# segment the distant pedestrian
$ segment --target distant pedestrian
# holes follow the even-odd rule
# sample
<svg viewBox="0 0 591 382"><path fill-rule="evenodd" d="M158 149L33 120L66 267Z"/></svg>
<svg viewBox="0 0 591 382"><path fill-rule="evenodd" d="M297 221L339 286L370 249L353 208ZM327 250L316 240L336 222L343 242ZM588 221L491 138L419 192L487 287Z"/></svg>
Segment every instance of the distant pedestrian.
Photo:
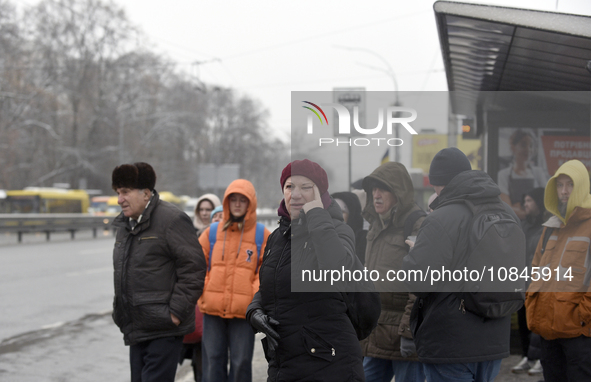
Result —
<svg viewBox="0 0 591 382"><path fill-rule="evenodd" d="M117 229L113 255L115 296L114 300L113 319L124 335L124 343L130 347L131 382L173 382L182 346L183 336L195 330L195 304L202 292L205 273L205 259L190 219L185 213L170 203L160 200L158 193L155 189L156 175L152 167L146 162L119 165L112 171L112 187L117 193L122 212L115 218L113 224Z"/></svg>
<svg viewBox="0 0 591 382"><path fill-rule="evenodd" d="M194 214L193 223L199 234L210 224L211 220L211 212L217 207L221 205L220 199L216 195L212 194L205 194L199 197L195 207Z"/></svg>
<svg viewBox="0 0 591 382"><path fill-rule="evenodd" d="M541 187L530 190L524 194L522 202L526 217L521 223L526 239L526 265L531 275L531 266L535 252L543 230L543 224L546 213L544 205L544 188ZM522 360L510 370L514 373L527 373L531 375L542 374L542 367L536 349L531 344L530 337L539 335L533 333L528 329L526 315L526 309L524 305L517 313L518 317L519 332L522 349ZM538 338L532 343L539 343Z"/></svg>
<svg viewBox="0 0 591 382"><path fill-rule="evenodd" d="M541 361L545 382L568 381L591 381L591 259L590 255L591 231L591 200L589 172L583 163L577 160L572 160L563 164L548 182L545 189L545 208L554 215L543 224L544 228L542 239L537 246L532 265L539 275L538 280L532 280L526 295L526 306L527 322L531 331L541 335Z"/></svg>
<svg viewBox="0 0 591 382"><path fill-rule="evenodd" d="M214 208L214 209L211 213L211 223L223 221L223 208L221 205Z"/></svg>
<svg viewBox="0 0 591 382"><path fill-rule="evenodd" d="M346 224L351 227L355 235L355 250L357 255L360 260L361 264L365 264L365 255L367 240L366 238L367 234L367 230L363 229L364 221L362 214L362 208L358 196L351 192L338 192L332 194L333 199L339 204L343 213L343 218Z"/></svg>
<svg viewBox="0 0 591 382"><path fill-rule="evenodd" d="M203 373L202 370L202 346L203 316L197 304L195 313L196 319L196 328L194 332L186 336L183 341L183 349L179 363L182 364L185 359L191 359L191 363L194 375L194 381L201 382ZM222 220L222 212L223 208L219 199L215 194L205 194L199 198L194 211L195 215L193 221L198 236L213 222Z"/></svg>
<svg viewBox="0 0 591 382"><path fill-rule="evenodd" d="M203 294L199 301L199 309L204 315L202 344L203 382L252 382L252 362L254 347L254 332L245 318L246 310L259 286L258 274L263 258L263 250L270 233L261 223L257 223L257 200L254 186L247 180L239 179L232 182L225 191L223 202L223 218L221 222L212 224L200 235L199 239L207 259L208 269Z"/></svg>

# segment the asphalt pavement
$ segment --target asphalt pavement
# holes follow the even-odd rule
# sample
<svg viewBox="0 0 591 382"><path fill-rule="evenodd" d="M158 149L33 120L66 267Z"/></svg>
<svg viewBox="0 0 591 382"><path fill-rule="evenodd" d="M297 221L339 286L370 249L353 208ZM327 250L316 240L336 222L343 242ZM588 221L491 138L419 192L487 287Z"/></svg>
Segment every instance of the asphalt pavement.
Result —
<svg viewBox="0 0 591 382"><path fill-rule="evenodd" d="M116 382L124 382L129 380L128 348L124 346L121 333L112 321L109 312L87 316L74 322L68 322L58 327L41 329L37 331L26 333L4 341L0 345L0 381L21 382L64 382L68 381L85 382L103 381ZM538 382L541 378L524 374L518 375L510 373L510 368L520 360L520 356L513 355L503 360L500 374L494 381L499 382ZM260 340L263 336L258 334L255 343L255 353L253 361L253 382L265 382L267 364L263 355ZM176 382L192 382L193 378L189 360L185 360L184 364L178 369Z"/></svg>
<svg viewBox="0 0 591 382"><path fill-rule="evenodd" d="M121 382L129 381L128 347L123 344L122 335L111 319L112 287L111 251L113 238L96 239L79 237L73 242L69 237L57 235L47 244L44 237L32 235L26 237L23 244L15 244L14 237L0 236L0 289L3 293L0 302L0 382L93 382L98 381ZM520 356L514 355L502 361L501 371L495 382L538 382L542 377L512 374L509 369L520 361ZM258 334L255 343L255 353L253 363L253 382L265 382L267 366L260 342L263 335ZM193 378L189 360L186 360L177 373L177 382L191 382Z"/></svg>

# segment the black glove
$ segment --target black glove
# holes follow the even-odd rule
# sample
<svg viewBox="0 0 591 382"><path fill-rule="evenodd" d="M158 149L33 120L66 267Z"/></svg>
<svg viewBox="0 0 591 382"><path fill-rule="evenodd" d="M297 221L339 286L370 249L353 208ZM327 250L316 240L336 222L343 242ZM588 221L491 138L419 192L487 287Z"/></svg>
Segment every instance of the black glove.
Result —
<svg viewBox="0 0 591 382"><path fill-rule="evenodd" d="M406 358L409 357L415 353L416 353L416 347L413 339L409 339L403 336L401 336L401 340L400 349L402 357Z"/></svg>
<svg viewBox="0 0 591 382"><path fill-rule="evenodd" d="M251 326L257 330L257 332L261 332L266 335L268 347L270 351L275 351L278 345L278 341L280 338L279 334L270 326L273 325L279 325L279 322L273 318L268 316L264 313L262 309L257 309L250 315L250 322Z"/></svg>

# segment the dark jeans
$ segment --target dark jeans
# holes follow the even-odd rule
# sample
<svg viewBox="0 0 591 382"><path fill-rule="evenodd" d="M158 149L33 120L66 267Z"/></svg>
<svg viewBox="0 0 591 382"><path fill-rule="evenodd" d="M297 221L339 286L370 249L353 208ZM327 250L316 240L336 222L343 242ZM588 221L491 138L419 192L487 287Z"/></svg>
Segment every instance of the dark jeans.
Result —
<svg viewBox="0 0 591 382"><path fill-rule="evenodd" d="M131 382L174 382L177 366L181 351L183 336L178 337L167 337L146 341L130 346Z"/></svg>
<svg viewBox="0 0 591 382"><path fill-rule="evenodd" d="M541 339L542 351L541 362L543 369L544 378L546 382L558 382L591 381L591 337L580 336L575 338L548 340Z"/></svg>
<svg viewBox="0 0 591 382"><path fill-rule="evenodd" d="M212 315L204 314L202 343L203 377L203 382L252 382L252 363L255 337L254 332L247 321L239 318L227 319ZM228 354L229 352L230 368L228 372Z"/></svg>
<svg viewBox="0 0 591 382"><path fill-rule="evenodd" d="M364 357L363 364L366 382L390 382L394 376L396 381L401 382L411 381L416 382L422 382L425 380L425 376L422 364L417 361L408 361L390 360L371 357Z"/></svg>
<svg viewBox="0 0 591 382"><path fill-rule="evenodd" d="M500 371L501 359L497 360L468 363L444 364L423 364L425 374L428 382L489 382L493 381Z"/></svg>

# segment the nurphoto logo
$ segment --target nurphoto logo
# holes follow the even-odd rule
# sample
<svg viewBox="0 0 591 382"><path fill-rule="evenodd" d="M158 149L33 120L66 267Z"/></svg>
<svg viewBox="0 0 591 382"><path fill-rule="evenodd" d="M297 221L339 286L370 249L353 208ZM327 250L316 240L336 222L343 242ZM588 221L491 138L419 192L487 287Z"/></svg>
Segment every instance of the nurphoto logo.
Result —
<svg viewBox="0 0 591 382"><path fill-rule="evenodd" d="M307 118L307 134L313 134L314 130L314 115L318 118L321 125L328 124L328 120L323 108L331 107L337 112L339 124L338 129L339 135L351 135L351 126L353 126L356 132L362 135L374 135L380 133L384 126L384 120L386 120L386 135L393 135L393 125L400 124L412 135L418 134L410 124L417 118L417 113L415 109L405 107L395 106L387 107L385 114L382 108L378 109L378 123L376 127L372 128L366 128L361 126L359 120L359 107L353 106L353 122L351 125L351 118L349 110L343 105L335 103L327 103L319 105L308 101L301 101L308 105L301 106L315 114L309 114ZM319 138L319 146L335 144L337 146L341 145L356 146L369 146L373 144L378 146L382 143L389 146L402 146L403 140L397 137L390 138L378 137L369 138L363 137L361 138L351 138L343 140L336 138Z"/></svg>

